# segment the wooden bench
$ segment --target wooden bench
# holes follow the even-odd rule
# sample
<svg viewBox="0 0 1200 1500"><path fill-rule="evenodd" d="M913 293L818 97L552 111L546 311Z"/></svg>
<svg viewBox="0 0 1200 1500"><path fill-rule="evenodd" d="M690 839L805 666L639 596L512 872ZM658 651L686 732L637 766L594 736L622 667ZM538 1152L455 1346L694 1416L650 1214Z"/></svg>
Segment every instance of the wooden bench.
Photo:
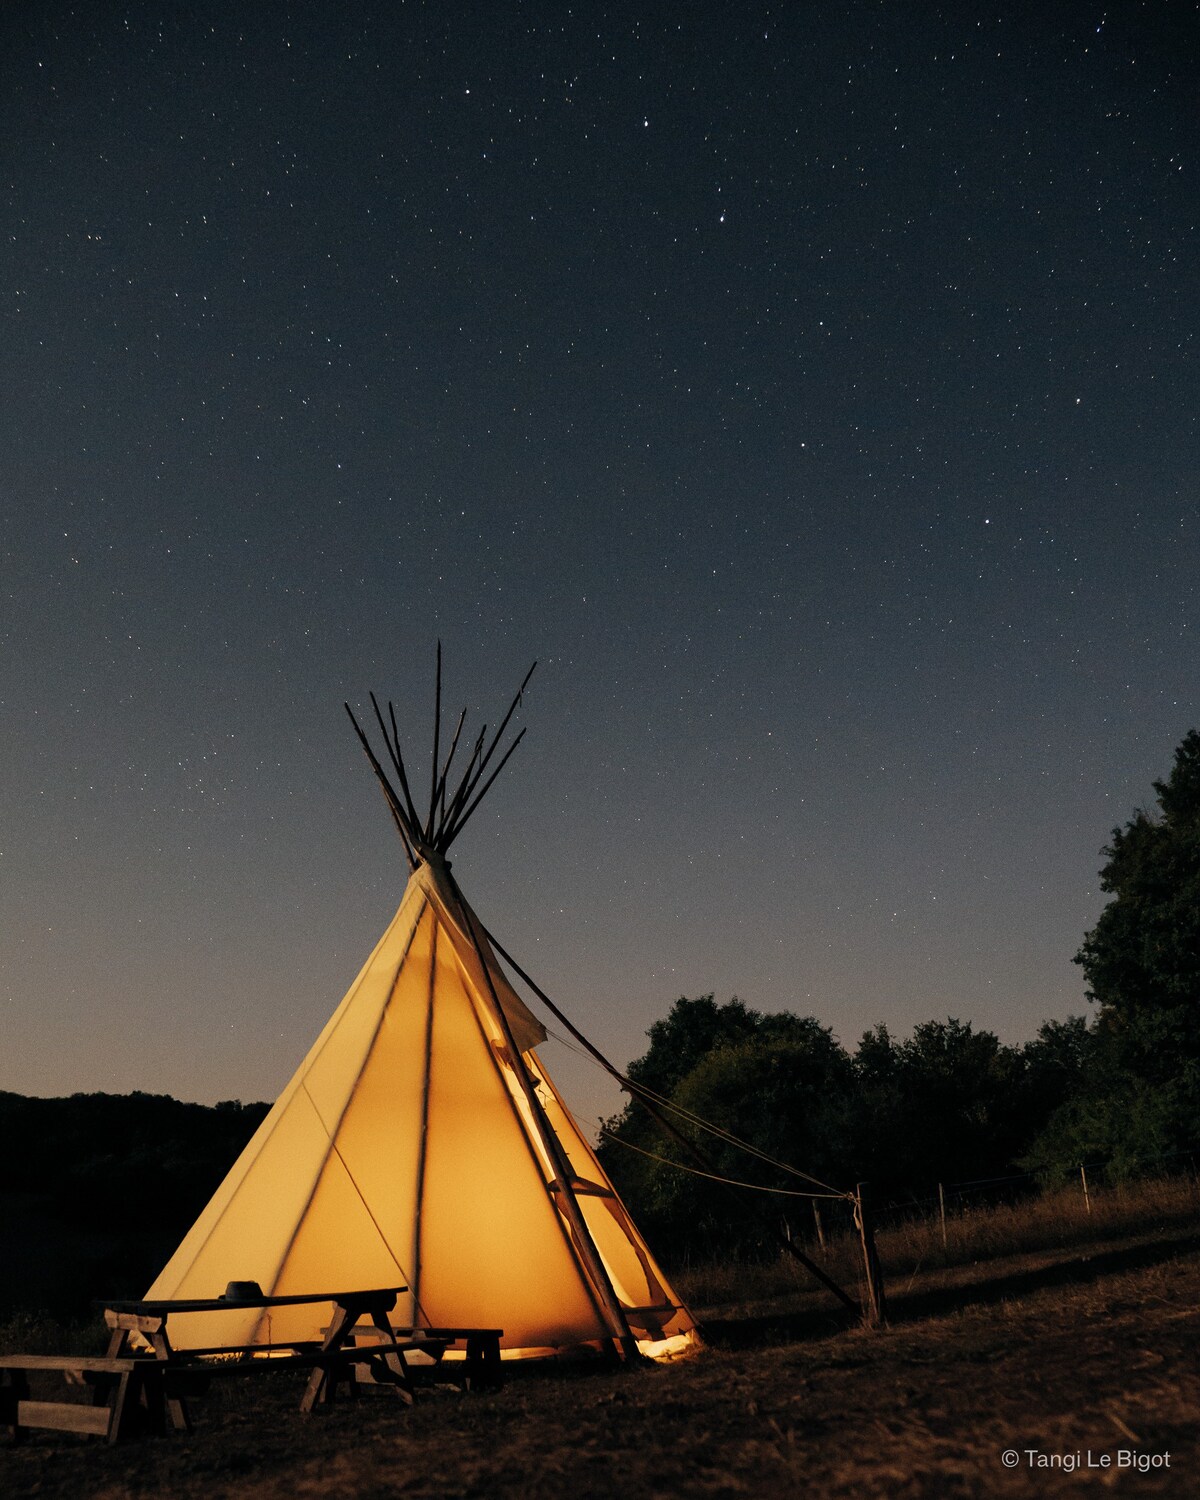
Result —
<svg viewBox="0 0 1200 1500"><path fill-rule="evenodd" d="M464 1389L475 1391L499 1389L502 1383L500 1345L503 1329L453 1327L396 1327L393 1331L403 1353L423 1355L432 1365L460 1380ZM358 1349L378 1354L381 1350L376 1329L359 1327L354 1330ZM374 1379L371 1366L359 1365L359 1380ZM443 1363L443 1358L449 1349L462 1356ZM420 1367L410 1363L410 1374Z"/></svg>
<svg viewBox="0 0 1200 1500"><path fill-rule="evenodd" d="M101 1437L114 1444L140 1430L161 1430L162 1374L152 1359L126 1358L98 1358L70 1355L0 1355L0 1426L10 1427L14 1442L21 1442L31 1428L43 1428ZM61 1401L32 1399L29 1377L56 1372L70 1385L90 1387L90 1401Z"/></svg>

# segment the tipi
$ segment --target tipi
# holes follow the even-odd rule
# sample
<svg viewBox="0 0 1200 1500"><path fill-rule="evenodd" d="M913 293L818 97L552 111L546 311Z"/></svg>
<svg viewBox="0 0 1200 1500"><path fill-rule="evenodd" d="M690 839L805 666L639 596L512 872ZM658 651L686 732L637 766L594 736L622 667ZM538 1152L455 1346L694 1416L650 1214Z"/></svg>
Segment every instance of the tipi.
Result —
<svg viewBox="0 0 1200 1500"><path fill-rule="evenodd" d="M268 1295L407 1284L393 1317L396 1325L503 1327L502 1357L513 1359L585 1350L657 1356L680 1352L696 1339L692 1320L663 1275L535 1053L546 1032L505 979L485 931L458 888L445 854L525 731L515 738L487 780L483 780L529 677L488 747L484 727L454 792L446 784L464 717L438 772L441 672L440 651L429 815L417 816L390 704L390 727L371 696L396 781L385 772L356 720L356 729L382 785L409 861L411 877L395 917L283 1093L146 1295L150 1298L217 1298L231 1280L255 1280ZM318 1338L332 1311L323 1305L173 1315L172 1342L180 1348Z"/></svg>

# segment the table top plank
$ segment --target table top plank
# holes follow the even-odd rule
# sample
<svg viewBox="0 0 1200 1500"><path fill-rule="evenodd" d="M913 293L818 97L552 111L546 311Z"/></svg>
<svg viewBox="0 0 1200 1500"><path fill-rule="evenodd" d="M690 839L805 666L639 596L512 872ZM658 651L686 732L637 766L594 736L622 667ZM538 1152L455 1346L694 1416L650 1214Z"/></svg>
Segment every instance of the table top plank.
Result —
<svg viewBox="0 0 1200 1500"><path fill-rule="evenodd" d="M235 1300L223 1298L112 1300L103 1302L103 1307L108 1311L151 1317L187 1312L205 1312L313 1304L329 1302L342 1306L374 1304L387 1310L393 1306L397 1297L408 1290L407 1285L384 1288L334 1291L321 1293L274 1296L263 1295Z"/></svg>

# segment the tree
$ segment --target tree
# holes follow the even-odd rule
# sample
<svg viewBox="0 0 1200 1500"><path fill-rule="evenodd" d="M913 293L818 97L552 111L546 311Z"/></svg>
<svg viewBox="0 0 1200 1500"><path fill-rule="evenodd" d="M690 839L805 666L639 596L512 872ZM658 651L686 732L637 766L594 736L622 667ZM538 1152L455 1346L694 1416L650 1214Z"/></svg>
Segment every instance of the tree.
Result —
<svg viewBox="0 0 1200 1500"><path fill-rule="evenodd" d="M850 1168L847 1147L852 1071L849 1059L827 1026L786 1012L768 1016L750 1009L737 999L718 1006L712 996L678 1000L667 1017L650 1028L648 1053L628 1068L630 1078L671 1099L675 1104L779 1160L839 1184ZM761 1219L715 1184L672 1165L692 1162L681 1145L665 1136L639 1103L633 1102L606 1125L599 1152L606 1168L652 1240L670 1256L753 1246L764 1237ZM718 1174L770 1188L804 1189L806 1183L671 1115L673 1122L699 1145ZM764 1194L760 1202L765 1213L777 1220L788 1214L808 1216L807 1202Z"/></svg>
<svg viewBox="0 0 1200 1500"><path fill-rule="evenodd" d="M992 1032L974 1030L970 1023L951 1018L919 1024L908 1040L897 1044L883 1025L864 1035L855 1058L858 1092L858 1156L860 1175L868 1173L877 1190L889 1195L925 1195L936 1181L957 1181L1005 1172L1022 1143L1019 1101L1026 1071L1019 1051L1001 1044Z"/></svg>
<svg viewBox="0 0 1200 1500"><path fill-rule="evenodd" d="M768 1018L744 1005L736 996L724 1005L717 1005L712 993L692 999L683 996L675 1002L666 1018L653 1023L646 1034L651 1044L644 1055L629 1065L628 1075L631 1080L660 1094L669 1096L677 1085L714 1049L737 1045L755 1036Z"/></svg>
<svg viewBox="0 0 1200 1500"><path fill-rule="evenodd" d="M1022 1052L1025 1074L1019 1104L1022 1121L1021 1135L1028 1146L1041 1138L1053 1116L1087 1093L1095 1091L1096 1080L1103 1065L1097 1033L1084 1016L1071 1016L1062 1021L1051 1020L1042 1024L1035 1039L1024 1046ZM1059 1156L1042 1142L1043 1154L1049 1159L1057 1160ZM1032 1161L1039 1154L1031 1149L1027 1153Z"/></svg>
<svg viewBox="0 0 1200 1500"><path fill-rule="evenodd" d="M1170 777L1154 783L1158 812L1137 811L1124 828L1114 829L1100 878L1102 889L1112 897L1074 959L1084 969L1088 998L1098 1004L1098 1027L1112 1039L1121 1062L1135 1075L1155 1083L1179 1080L1184 1073L1195 1073L1200 1062L1200 732L1191 730L1178 747Z"/></svg>
<svg viewBox="0 0 1200 1500"><path fill-rule="evenodd" d="M1087 997L1098 1006L1085 1087L1055 1116L1037 1149L1070 1153L1080 1158L1108 1158L1118 1169L1143 1167L1150 1158L1196 1149L1200 1142L1200 732L1192 730L1177 747L1170 776L1154 783L1158 808L1137 810L1124 827L1114 829L1100 876L1101 887L1111 898L1074 958L1084 971Z"/></svg>

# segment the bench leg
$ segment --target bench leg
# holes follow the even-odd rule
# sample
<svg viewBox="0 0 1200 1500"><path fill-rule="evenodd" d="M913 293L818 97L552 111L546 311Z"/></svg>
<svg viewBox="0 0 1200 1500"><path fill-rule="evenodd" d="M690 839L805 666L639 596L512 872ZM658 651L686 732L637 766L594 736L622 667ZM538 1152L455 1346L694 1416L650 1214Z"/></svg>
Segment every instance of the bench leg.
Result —
<svg viewBox="0 0 1200 1500"><path fill-rule="evenodd" d="M381 1357L390 1377L390 1383L397 1396L407 1405L413 1405L415 1401L415 1394L410 1373L402 1352L394 1350ZM395 1332L386 1313L375 1312L372 1316L372 1321L385 1343L396 1343ZM376 1363L372 1361L372 1370L377 1369Z"/></svg>
<svg viewBox="0 0 1200 1500"><path fill-rule="evenodd" d="M189 1410L183 1396L173 1395L165 1389L165 1376L164 1378L164 1393L161 1399L162 1404L170 1418L172 1427L177 1431L188 1433L192 1431L192 1426Z"/></svg>
<svg viewBox="0 0 1200 1500"><path fill-rule="evenodd" d="M176 1431L191 1432L192 1426L186 1400L172 1388L170 1375L166 1369L160 1369L157 1388L160 1393L161 1404ZM149 1335L156 1359L162 1365L168 1364L175 1356L164 1326Z"/></svg>
<svg viewBox="0 0 1200 1500"><path fill-rule="evenodd" d="M124 1371L117 1377L115 1390L110 1392L110 1414L107 1441L110 1445L128 1438L135 1429L138 1405L136 1387L140 1382L134 1382L132 1371Z"/></svg>
<svg viewBox="0 0 1200 1500"><path fill-rule="evenodd" d="M318 1404L325 1405L333 1403L336 1393L336 1366L331 1362L318 1362L313 1369L300 1405L301 1412L310 1414ZM336 1306L321 1351L321 1355L336 1354L337 1349L352 1335L353 1324L358 1320L358 1311L344 1306Z"/></svg>
<svg viewBox="0 0 1200 1500"><path fill-rule="evenodd" d="M464 1381L466 1389L474 1391L489 1390L498 1390L502 1385L501 1365L498 1336L468 1336L464 1364Z"/></svg>
<svg viewBox="0 0 1200 1500"><path fill-rule="evenodd" d="M329 1364L317 1363L313 1368L300 1404L300 1410L304 1413L311 1413L317 1405L331 1405L335 1397L335 1372Z"/></svg>
<svg viewBox="0 0 1200 1500"><path fill-rule="evenodd" d="M376 1384L389 1389L406 1405L415 1405L415 1393L409 1369L402 1353L397 1350L373 1357L367 1367L370 1372L370 1379Z"/></svg>
<svg viewBox="0 0 1200 1500"><path fill-rule="evenodd" d="M27 1378L23 1371L11 1369L0 1372L0 1425L9 1427L11 1431L12 1445L23 1443L27 1436L27 1430L21 1427L19 1421L19 1402L29 1399L29 1390Z"/></svg>
<svg viewBox="0 0 1200 1500"><path fill-rule="evenodd" d="M316 1407L333 1405L337 1399L339 1383L345 1380L348 1384L348 1394L352 1399L358 1395L353 1365L349 1361L337 1359L337 1351L330 1351L330 1355L323 1358L314 1366L300 1404L301 1413L311 1413Z"/></svg>

